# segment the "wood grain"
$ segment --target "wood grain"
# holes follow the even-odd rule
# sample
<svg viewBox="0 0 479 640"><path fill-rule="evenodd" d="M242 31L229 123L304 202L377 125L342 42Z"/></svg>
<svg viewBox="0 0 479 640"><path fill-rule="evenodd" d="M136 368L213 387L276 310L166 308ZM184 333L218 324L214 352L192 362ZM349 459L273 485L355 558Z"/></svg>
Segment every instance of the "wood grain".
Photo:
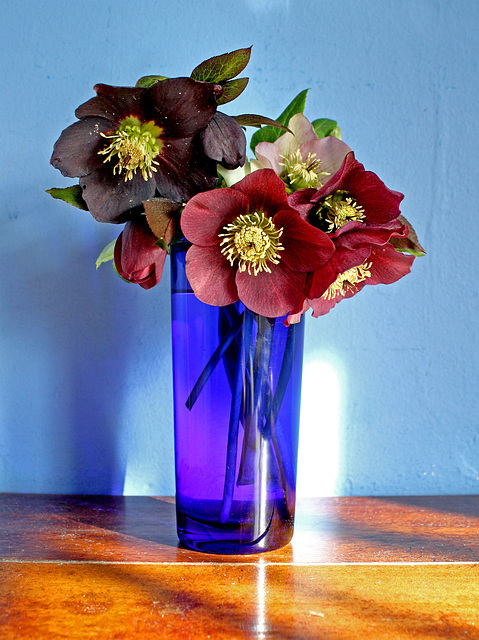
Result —
<svg viewBox="0 0 479 640"><path fill-rule="evenodd" d="M292 543L286 547L266 554L268 562L398 562L479 561L479 498L475 496L425 497L412 498L323 498L298 502L295 531ZM105 496L53 496L0 494L0 557L5 559L44 560L73 560L142 562L200 562L209 560L210 556L180 548L176 536L174 503L168 498ZM261 556L220 556L223 562L248 562Z"/></svg>
<svg viewBox="0 0 479 640"><path fill-rule="evenodd" d="M0 636L2 640L70 638L74 639L105 638L124 640L159 638L224 639L277 638L306 640L321 639L345 639L479 638L479 567L470 565L384 566L346 566L257 564L147 565L115 564L4 563L0 567Z"/></svg>
<svg viewBox="0 0 479 640"><path fill-rule="evenodd" d="M375 498L324 498L299 502L293 542L283 549L254 556L212 556L180 548L176 537L174 505L172 498L14 495L0 494L0 640L46 639L129 640L156 638L203 639L398 640L409 638L479 638L479 528L479 496Z"/></svg>

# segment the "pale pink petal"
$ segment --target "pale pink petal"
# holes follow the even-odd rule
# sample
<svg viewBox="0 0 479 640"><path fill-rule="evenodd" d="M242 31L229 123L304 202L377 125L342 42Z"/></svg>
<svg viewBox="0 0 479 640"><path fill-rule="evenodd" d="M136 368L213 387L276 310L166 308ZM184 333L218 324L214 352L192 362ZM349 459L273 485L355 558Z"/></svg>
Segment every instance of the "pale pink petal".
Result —
<svg viewBox="0 0 479 640"><path fill-rule="evenodd" d="M275 171L276 175L280 176L282 171L280 154L278 148L275 144L267 142L261 142L255 148L255 152L258 162L261 164L262 168L269 168Z"/></svg>
<svg viewBox="0 0 479 640"><path fill-rule="evenodd" d="M312 140L303 144L300 149L303 160L306 162L309 154L314 155L321 160L321 164L320 170L328 173L321 179L321 184L324 185L340 169L344 159L351 150L346 144L337 138L331 136L316 140Z"/></svg>
<svg viewBox="0 0 479 640"><path fill-rule="evenodd" d="M293 116L290 120L288 126L292 133L287 132L279 137L275 143L281 156L288 156L297 151L304 144L309 141L319 140L313 126L309 121L301 112Z"/></svg>

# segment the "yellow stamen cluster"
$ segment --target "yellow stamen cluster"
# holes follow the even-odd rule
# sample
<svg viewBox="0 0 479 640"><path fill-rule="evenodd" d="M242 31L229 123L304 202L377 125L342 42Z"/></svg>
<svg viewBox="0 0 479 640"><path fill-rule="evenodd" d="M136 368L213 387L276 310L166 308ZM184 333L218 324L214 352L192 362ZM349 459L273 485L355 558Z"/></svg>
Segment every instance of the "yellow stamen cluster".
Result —
<svg viewBox="0 0 479 640"><path fill-rule="evenodd" d="M101 155L106 155L104 163L117 156L118 162L113 168L113 174L125 172L125 181L133 179L135 171L139 169L145 181L152 177L152 173L157 171L155 165L159 164L155 159L159 154L163 146L160 136L163 130L152 121L144 123L134 116L130 116L122 121L118 129L111 135L100 133L104 137L112 140L108 147L98 152Z"/></svg>
<svg viewBox="0 0 479 640"><path fill-rule="evenodd" d="M331 300L338 296L343 296L349 292L353 292L357 289L356 285L364 281L371 276L370 270L372 263L364 263L361 265L350 269L340 274L321 297L322 299Z"/></svg>
<svg viewBox="0 0 479 640"><path fill-rule="evenodd" d="M291 191L294 191L307 188L319 188L322 184L322 178L329 175L327 171L321 171L321 161L315 153L309 153L305 161L299 149L287 156L281 156L283 161L279 165L283 167L282 178Z"/></svg>
<svg viewBox="0 0 479 640"><path fill-rule="evenodd" d="M223 238L220 246L224 247L220 251L228 260L232 266L238 260L238 271L243 272L247 269L249 276L253 270L255 276L262 271L272 273L268 263L278 264L280 259L279 253L283 248L279 240L283 232L283 228L277 229L270 218L266 217L263 212L241 215L223 228L224 233L220 233L218 237Z"/></svg>
<svg viewBox="0 0 479 640"><path fill-rule="evenodd" d="M362 221L365 216L364 210L353 198L349 196L347 192L339 191L327 197L321 204L318 214L328 225L327 232L331 233L335 231L351 221Z"/></svg>

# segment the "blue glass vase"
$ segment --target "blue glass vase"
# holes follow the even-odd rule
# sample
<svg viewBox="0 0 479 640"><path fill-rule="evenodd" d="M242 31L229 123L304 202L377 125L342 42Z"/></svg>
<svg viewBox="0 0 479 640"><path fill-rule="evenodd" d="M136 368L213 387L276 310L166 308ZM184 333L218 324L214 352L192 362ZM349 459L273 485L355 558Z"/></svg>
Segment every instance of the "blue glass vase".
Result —
<svg viewBox="0 0 479 640"><path fill-rule="evenodd" d="M283 325L284 318L269 319L251 312L240 303L222 307L207 306L196 298L185 276L186 242L173 245L171 253L172 323L177 530L180 541L189 548L211 553L240 554L263 552L284 546L292 539L294 523L302 364L304 333L304 321L289 327Z"/></svg>

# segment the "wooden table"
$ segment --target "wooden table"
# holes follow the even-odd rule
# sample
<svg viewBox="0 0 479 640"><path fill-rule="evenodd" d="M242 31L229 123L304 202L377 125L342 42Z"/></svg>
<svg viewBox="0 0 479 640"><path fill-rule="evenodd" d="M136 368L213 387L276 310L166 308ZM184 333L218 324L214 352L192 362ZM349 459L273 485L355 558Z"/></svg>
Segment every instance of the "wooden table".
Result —
<svg viewBox="0 0 479 640"><path fill-rule="evenodd" d="M65 496L0 494L0 640L57 638L126 640L158 638L225 639L343 639L479 638L479 496L357 498L327 498L299 502L294 541L282 550L254 556L211 556L177 547L174 507L172 498Z"/></svg>

